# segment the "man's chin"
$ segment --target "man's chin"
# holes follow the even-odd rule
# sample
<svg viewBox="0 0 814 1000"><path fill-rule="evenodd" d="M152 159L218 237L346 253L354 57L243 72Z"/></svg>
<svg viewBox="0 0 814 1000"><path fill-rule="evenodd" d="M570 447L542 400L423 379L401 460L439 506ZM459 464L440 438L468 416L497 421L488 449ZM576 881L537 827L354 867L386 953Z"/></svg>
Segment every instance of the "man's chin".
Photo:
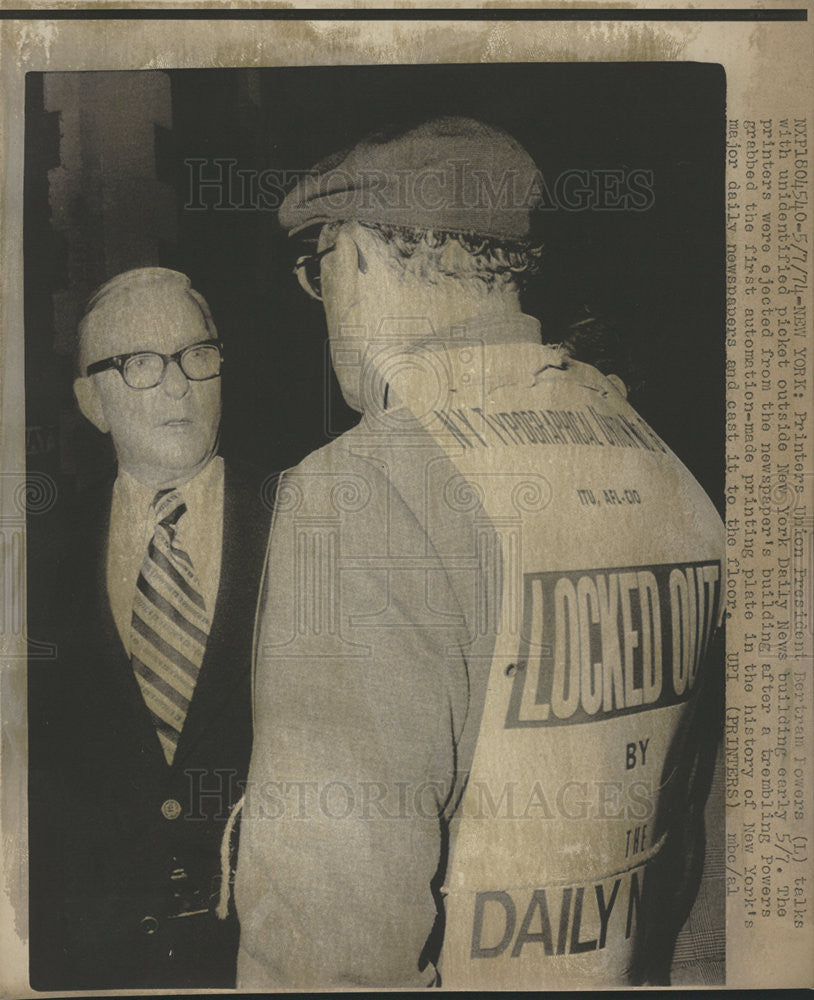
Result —
<svg viewBox="0 0 814 1000"><path fill-rule="evenodd" d="M119 454L119 466L138 481L149 487L164 488L181 484L191 479L204 469L215 453L218 438L206 440L200 435L191 439L178 435L166 435L161 428L156 428L152 436L149 450L132 451L126 455Z"/></svg>
<svg viewBox="0 0 814 1000"><path fill-rule="evenodd" d="M160 453L156 455L156 465L175 472L193 474L203 468L213 453L212 449L198 444L196 448L184 447L174 447L170 446L160 449Z"/></svg>
<svg viewBox="0 0 814 1000"><path fill-rule="evenodd" d="M347 406L359 413L363 412L364 408L361 402L358 381L350 381L340 380L339 385L342 396Z"/></svg>

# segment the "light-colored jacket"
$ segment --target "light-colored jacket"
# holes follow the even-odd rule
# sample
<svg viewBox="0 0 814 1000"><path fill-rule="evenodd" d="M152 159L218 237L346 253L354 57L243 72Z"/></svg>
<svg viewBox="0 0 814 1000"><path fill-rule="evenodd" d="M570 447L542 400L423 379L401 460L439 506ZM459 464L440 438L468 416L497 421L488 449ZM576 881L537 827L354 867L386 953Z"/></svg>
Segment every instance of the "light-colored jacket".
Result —
<svg viewBox="0 0 814 1000"><path fill-rule="evenodd" d="M692 790L680 767L704 674L701 666L719 618L723 527L710 501L681 463L600 373L539 344L456 342L418 347L390 372L387 407L301 463L280 484L256 636L254 748L241 831L235 896L242 930L237 984L241 989L429 986L494 986L625 984L650 909L656 877L650 875Z"/></svg>

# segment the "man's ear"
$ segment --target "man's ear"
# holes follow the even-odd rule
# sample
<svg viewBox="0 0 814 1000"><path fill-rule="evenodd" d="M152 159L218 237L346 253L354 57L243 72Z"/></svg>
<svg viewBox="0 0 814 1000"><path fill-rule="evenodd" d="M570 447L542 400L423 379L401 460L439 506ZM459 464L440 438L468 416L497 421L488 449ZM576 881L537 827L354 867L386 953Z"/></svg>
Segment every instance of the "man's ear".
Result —
<svg viewBox="0 0 814 1000"><path fill-rule="evenodd" d="M107 433L110 428L104 416L101 400L95 385L90 377L78 377L73 384L74 392L81 412L101 433Z"/></svg>
<svg viewBox="0 0 814 1000"><path fill-rule="evenodd" d="M628 392L627 387L623 380L617 374L608 374L606 377L622 396L627 400Z"/></svg>
<svg viewBox="0 0 814 1000"><path fill-rule="evenodd" d="M354 223L353 225L340 231L337 243L348 247L348 259L352 261L358 272L363 275L368 273L371 261L383 259L386 255L380 238L358 223ZM350 248L355 256L351 257Z"/></svg>

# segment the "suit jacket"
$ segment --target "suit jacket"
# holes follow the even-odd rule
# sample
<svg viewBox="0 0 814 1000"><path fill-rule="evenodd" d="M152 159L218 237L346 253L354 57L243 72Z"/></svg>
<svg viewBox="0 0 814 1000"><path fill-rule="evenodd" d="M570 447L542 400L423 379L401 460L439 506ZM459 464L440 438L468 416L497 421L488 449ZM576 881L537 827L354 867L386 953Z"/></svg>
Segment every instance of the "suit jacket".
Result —
<svg viewBox="0 0 814 1000"><path fill-rule="evenodd" d="M252 744L250 666L253 623L271 513L258 488L227 463L225 473L221 577L206 651L173 764L167 765L137 681L121 643L110 608L105 580L112 482L94 496L85 498L55 576L58 598L52 633L58 649L56 662L32 662L29 677L31 982L39 988L233 986L238 928L233 912L222 922L213 915L220 884L219 846L231 808L242 794Z"/></svg>

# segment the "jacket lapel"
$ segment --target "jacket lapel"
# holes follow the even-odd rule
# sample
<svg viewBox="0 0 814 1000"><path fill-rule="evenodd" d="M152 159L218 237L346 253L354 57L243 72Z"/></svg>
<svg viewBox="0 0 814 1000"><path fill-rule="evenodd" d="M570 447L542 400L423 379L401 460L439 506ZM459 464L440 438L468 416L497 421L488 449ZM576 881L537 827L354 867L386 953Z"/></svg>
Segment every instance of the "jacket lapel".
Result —
<svg viewBox="0 0 814 1000"><path fill-rule="evenodd" d="M238 478L227 463L225 467L224 502L220 580L213 618L204 658L174 759L174 766L179 766L205 734L214 716L224 711L232 700L249 684L252 637L260 575L265 557L270 514L260 501L259 494Z"/></svg>
<svg viewBox="0 0 814 1000"><path fill-rule="evenodd" d="M77 532L77 543L83 547L72 562L81 569L77 574L73 601L69 602L68 632L76 636L77 648L70 661L82 690L82 701L92 709L90 715L111 732L112 741L119 747L138 745L157 764L166 764L153 723L115 625L107 591L107 557L112 491L112 482L96 501L87 502L83 507L89 515L84 530Z"/></svg>

